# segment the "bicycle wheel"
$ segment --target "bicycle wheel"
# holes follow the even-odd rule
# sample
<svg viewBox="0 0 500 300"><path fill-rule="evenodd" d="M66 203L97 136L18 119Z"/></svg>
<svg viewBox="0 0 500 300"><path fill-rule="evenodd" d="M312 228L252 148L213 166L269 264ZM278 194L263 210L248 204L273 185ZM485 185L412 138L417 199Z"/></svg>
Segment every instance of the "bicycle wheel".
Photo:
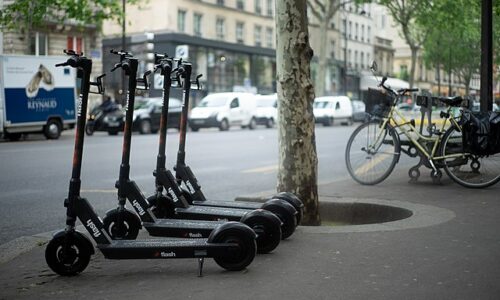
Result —
<svg viewBox="0 0 500 300"><path fill-rule="evenodd" d="M400 144L395 131L388 125L382 129L379 121L370 121L359 126L350 137L346 148L345 157L347 169L352 178L360 184L368 185L372 185L380 183L388 177L394 168L399 159L400 151Z"/></svg>
<svg viewBox="0 0 500 300"><path fill-rule="evenodd" d="M444 170L451 179L464 187L473 188L482 188L490 186L496 183L500 180L500 153L486 156L481 156L469 154L465 155L462 143L462 133L454 128L449 128L445 133L441 142L440 152L440 156L445 157L442 162ZM464 155L456 157L460 153L464 153ZM445 158L451 155L456 155L453 157Z"/></svg>

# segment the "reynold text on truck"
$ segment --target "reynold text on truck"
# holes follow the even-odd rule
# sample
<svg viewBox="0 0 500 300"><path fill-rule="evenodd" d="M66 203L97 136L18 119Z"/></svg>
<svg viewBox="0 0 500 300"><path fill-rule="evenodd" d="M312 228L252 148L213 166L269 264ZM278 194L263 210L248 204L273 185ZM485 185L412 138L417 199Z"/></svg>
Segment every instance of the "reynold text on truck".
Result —
<svg viewBox="0 0 500 300"><path fill-rule="evenodd" d="M0 60L0 135L11 140L18 140L23 133L29 133L42 132L47 139L58 139L63 129L73 128L76 122L75 112L76 94L76 74L74 68L55 68L56 64L66 60L66 57L48 56L15 56L1 55Z"/></svg>

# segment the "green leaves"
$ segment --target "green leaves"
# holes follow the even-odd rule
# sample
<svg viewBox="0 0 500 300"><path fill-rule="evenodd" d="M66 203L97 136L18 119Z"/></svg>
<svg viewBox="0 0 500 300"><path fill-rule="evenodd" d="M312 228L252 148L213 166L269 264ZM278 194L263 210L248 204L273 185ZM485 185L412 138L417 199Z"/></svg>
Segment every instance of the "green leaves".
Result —
<svg viewBox="0 0 500 300"><path fill-rule="evenodd" d="M106 19L121 21L122 17L122 1L118 0L97 0L93 1L87 0L17 0L10 4L5 6L0 12L0 26L10 29L15 29L30 30L35 27L39 27L44 25L48 22L54 22L59 24L63 24L67 22L75 23L83 26L87 24L101 25L102 21ZM141 0L130 0L126 2L133 5Z"/></svg>

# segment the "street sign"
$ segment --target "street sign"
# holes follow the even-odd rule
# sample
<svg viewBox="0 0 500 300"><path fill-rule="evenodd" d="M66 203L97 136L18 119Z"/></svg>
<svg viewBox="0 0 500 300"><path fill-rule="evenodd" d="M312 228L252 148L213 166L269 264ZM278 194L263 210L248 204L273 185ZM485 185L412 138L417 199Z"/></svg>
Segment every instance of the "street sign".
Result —
<svg viewBox="0 0 500 300"><path fill-rule="evenodd" d="M189 55L189 46L187 45L178 45L176 48L175 53L175 57L177 58L188 59Z"/></svg>

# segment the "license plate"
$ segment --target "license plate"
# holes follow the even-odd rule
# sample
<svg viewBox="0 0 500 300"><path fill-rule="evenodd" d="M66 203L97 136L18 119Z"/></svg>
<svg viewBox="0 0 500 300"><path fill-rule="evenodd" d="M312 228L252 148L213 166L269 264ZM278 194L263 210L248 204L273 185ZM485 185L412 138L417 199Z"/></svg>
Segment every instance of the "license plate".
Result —
<svg viewBox="0 0 500 300"><path fill-rule="evenodd" d="M194 124L204 124L204 120L194 120L194 122L193 120Z"/></svg>
<svg viewBox="0 0 500 300"><path fill-rule="evenodd" d="M108 125L110 127L118 127L119 126L119 122L109 122Z"/></svg>

